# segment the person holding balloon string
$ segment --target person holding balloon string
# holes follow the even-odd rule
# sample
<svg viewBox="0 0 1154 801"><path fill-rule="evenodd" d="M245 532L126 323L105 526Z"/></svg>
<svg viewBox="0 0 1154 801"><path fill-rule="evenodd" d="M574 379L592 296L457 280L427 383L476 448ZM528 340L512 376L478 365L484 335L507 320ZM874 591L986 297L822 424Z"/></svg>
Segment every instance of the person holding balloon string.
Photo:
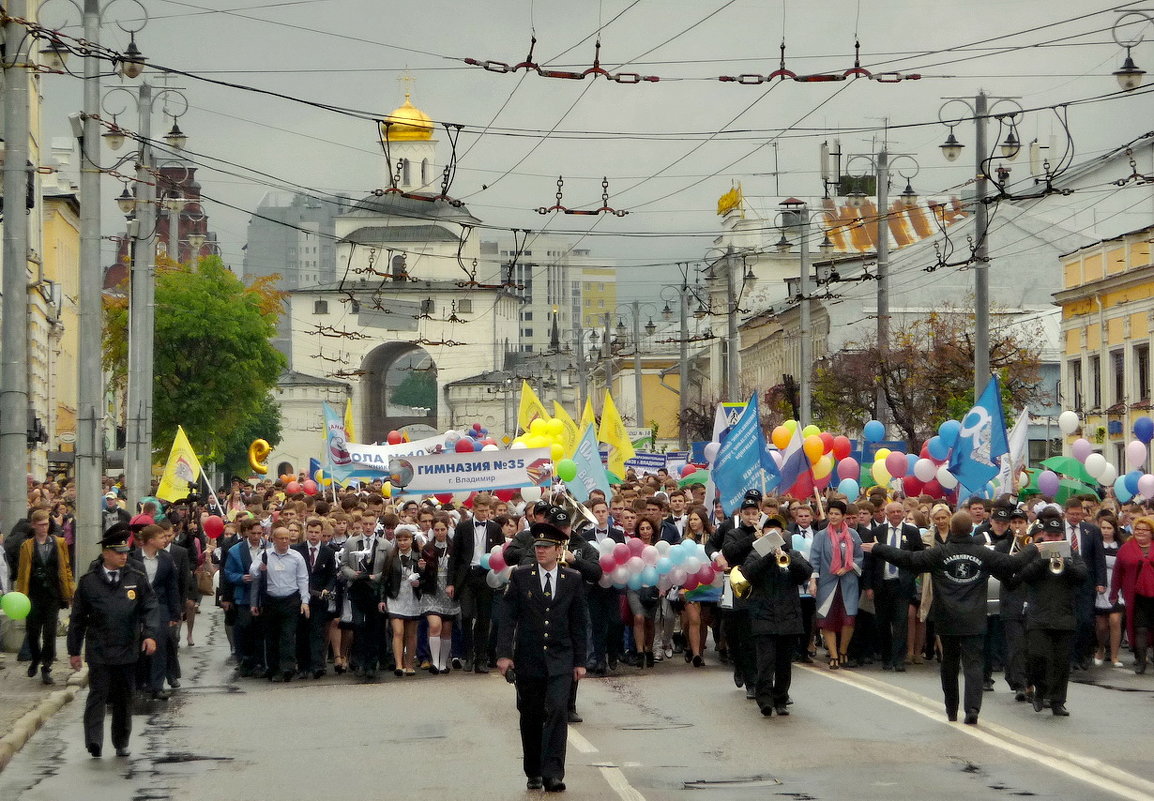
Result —
<svg viewBox="0 0 1154 801"><path fill-rule="evenodd" d="M642 668L652 668L656 665L653 650L655 634L656 613L661 599L658 586L642 586L640 576L630 575L626 597L633 623L633 629L637 661L636 666ZM651 516L642 516L636 521L635 538L644 546L654 546L658 539L659 522ZM628 570L626 566L620 565L617 570ZM640 557L630 556L630 561L636 557L640 562Z"/></svg>
<svg viewBox="0 0 1154 801"><path fill-rule="evenodd" d="M692 663L694 667L699 668L705 666L703 654L708 631L721 594L721 588L707 586L687 591L683 590L682 629L686 637L685 661ZM690 509L687 516L683 542L688 541L704 544L713 533L713 527L709 520L709 516L704 506L697 506Z"/></svg>

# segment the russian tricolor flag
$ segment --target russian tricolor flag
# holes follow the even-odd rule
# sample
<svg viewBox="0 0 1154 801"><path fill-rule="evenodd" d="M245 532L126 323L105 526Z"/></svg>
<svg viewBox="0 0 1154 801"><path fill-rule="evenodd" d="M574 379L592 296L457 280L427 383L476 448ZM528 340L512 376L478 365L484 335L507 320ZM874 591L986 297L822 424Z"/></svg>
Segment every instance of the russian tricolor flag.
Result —
<svg viewBox="0 0 1154 801"><path fill-rule="evenodd" d="M800 500L809 498L813 496L815 487L811 464L804 450L800 424L795 429L789 443L783 452L783 457L781 467L781 481L779 486L784 494L789 495Z"/></svg>

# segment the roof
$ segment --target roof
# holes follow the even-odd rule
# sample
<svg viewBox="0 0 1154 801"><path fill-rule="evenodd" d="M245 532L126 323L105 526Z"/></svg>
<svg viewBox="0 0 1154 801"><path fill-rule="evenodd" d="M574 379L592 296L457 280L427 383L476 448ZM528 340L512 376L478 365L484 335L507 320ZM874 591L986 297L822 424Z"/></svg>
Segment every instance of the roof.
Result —
<svg viewBox="0 0 1154 801"><path fill-rule="evenodd" d="M292 370L285 369L277 379L277 387L308 386L338 387L347 389L349 385L345 382L321 377L313 376Z"/></svg>
<svg viewBox="0 0 1154 801"><path fill-rule="evenodd" d="M389 192L379 195L370 195L355 203L346 214L352 216L362 216L381 215L399 217L408 217L419 220L444 219L472 223L479 223L480 219L473 217L465 205L455 206L444 200L432 200L436 196L426 193L408 193L410 197L398 192Z"/></svg>
<svg viewBox="0 0 1154 801"><path fill-rule="evenodd" d="M440 225L425 224L419 225L384 226L368 226L359 228L349 234L342 240L356 244L403 243L418 242L460 242L459 237Z"/></svg>

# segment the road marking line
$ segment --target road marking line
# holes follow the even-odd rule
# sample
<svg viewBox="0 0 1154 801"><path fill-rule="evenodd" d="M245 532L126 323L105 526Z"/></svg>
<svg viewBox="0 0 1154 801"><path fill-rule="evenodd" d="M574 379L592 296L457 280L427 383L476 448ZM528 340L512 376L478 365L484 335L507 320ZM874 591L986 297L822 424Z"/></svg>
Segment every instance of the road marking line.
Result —
<svg viewBox="0 0 1154 801"><path fill-rule="evenodd" d="M998 724L983 723L981 727L962 725L949 727L985 743L1065 774L1076 780L1081 781L1133 801L1154 801L1154 783L1096 759L1057 749L1052 745L1036 741ZM806 668L814 673L870 693L938 722L950 725L943 717L940 705L934 706L933 700L903 688L897 688L875 679L859 675L850 676L830 673L811 668Z"/></svg>
<svg viewBox="0 0 1154 801"><path fill-rule="evenodd" d="M602 776L612 789L622 801L646 801L645 797L628 782L620 768L614 766L598 765L597 767ZM568 728L568 742L579 752L589 754L598 752L597 748L582 735L572 728Z"/></svg>

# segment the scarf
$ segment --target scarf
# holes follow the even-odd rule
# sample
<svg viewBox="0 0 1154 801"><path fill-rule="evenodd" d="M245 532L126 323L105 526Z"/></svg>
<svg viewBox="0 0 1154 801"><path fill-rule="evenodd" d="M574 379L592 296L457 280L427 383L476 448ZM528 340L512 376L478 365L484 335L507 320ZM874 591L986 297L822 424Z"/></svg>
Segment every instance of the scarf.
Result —
<svg viewBox="0 0 1154 801"><path fill-rule="evenodd" d="M831 572L836 575L838 571L844 568L853 569L853 543L848 525L844 521L837 527L832 525L827 526L826 530L830 537L832 546ZM845 546L843 558L843 544Z"/></svg>

